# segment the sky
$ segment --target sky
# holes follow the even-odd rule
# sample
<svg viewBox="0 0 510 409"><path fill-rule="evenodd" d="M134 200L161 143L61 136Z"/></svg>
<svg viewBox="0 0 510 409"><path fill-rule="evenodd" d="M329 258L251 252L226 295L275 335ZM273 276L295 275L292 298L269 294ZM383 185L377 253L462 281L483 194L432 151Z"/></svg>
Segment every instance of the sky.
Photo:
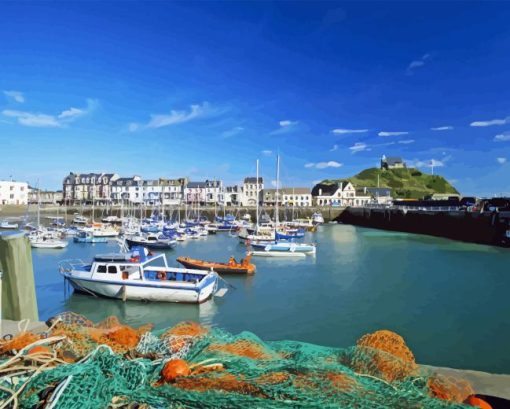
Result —
<svg viewBox="0 0 510 409"><path fill-rule="evenodd" d="M276 154L281 155L281 183L285 186L311 186L322 179L347 177L378 164L381 156L402 156L410 166L445 176L462 194L488 196L510 193L510 3L500 2L268 2L0 2L0 179L12 178L50 189L58 189L69 172L115 172L123 176L139 175L145 178L187 177L193 180L220 178L228 184L240 183L245 176L254 176L257 158L267 186L275 180Z"/></svg>

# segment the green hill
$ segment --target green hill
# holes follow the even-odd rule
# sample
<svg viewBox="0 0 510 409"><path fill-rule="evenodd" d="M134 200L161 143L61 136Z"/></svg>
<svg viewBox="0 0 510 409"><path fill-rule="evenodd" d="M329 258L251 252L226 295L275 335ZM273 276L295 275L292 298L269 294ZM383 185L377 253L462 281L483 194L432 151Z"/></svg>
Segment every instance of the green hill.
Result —
<svg viewBox="0 0 510 409"><path fill-rule="evenodd" d="M459 193L444 177L437 175L426 174L415 168L407 168L383 170L378 168L370 168L364 170L353 177L347 178L356 188L369 187L378 187L378 174L379 176L379 186L392 188L392 196L396 198L419 198L436 193L448 193L457 194ZM340 180L331 180L322 182L322 183L342 181Z"/></svg>

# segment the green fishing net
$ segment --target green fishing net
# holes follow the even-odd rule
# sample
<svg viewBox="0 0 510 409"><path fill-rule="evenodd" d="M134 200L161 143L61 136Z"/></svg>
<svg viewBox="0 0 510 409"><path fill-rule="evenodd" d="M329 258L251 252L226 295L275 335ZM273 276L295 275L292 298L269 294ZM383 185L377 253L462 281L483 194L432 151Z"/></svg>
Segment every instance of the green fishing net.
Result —
<svg viewBox="0 0 510 409"><path fill-rule="evenodd" d="M7 400L12 392L24 385L18 397L19 406L23 408L44 407L72 409L119 407L184 408L408 408L470 408L460 402L471 392L467 384L441 378L420 368L401 337L388 331L380 331L361 338L355 346L348 348L332 348L292 341L264 342L252 333L245 332L235 335L219 329L207 329L195 323L184 323L163 331L148 331L125 326L114 320L100 325L64 322L54 327L49 335L66 334L68 338L51 346L58 357L68 357L68 364L58 363L36 374L27 375L15 384L11 378L0 378L0 400ZM183 360L189 371L185 376L167 378L161 374L176 360Z"/></svg>

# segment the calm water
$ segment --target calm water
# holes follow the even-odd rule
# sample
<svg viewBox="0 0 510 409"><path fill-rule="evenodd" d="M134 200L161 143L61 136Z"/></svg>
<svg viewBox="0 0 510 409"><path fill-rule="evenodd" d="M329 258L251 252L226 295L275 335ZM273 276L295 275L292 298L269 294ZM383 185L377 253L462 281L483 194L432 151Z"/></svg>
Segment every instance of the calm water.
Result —
<svg viewBox="0 0 510 409"><path fill-rule="evenodd" d="M419 361L427 364L510 373L510 290L509 250L456 242L423 236L387 232L342 225L327 225L306 239L318 243L317 257L298 261L267 259L256 259L257 273L251 277L225 277L235 288L222 298L217 298L198 306L158 303L123 302L75 294L65 296L63 281L57 270L57 261L66 258L80 258L87 260L95 254L115 250L116 244L71 244L66 250L34 250L33 254L40 316L43 320L65 309L80 312L95 321L114 314L133 326L152 321L158 328L170 326L182 320L197 320L208 325L221 327L235 333L248 330L267 340L291 339L339 347L351 346L364 333L384 328L393 330L404 336ZM176 265L175 258L180 255L215 260L227 260L231 254L241 259L245 248L236 239L224 233L204 239L184 243L168 253L169 264Z"/></svg>

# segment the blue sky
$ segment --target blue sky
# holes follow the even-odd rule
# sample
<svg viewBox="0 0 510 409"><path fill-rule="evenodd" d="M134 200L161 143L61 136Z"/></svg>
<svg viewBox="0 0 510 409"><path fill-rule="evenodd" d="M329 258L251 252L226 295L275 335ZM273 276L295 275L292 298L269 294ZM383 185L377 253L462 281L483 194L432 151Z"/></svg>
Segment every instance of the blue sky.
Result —
<svg viewBox="0 0 510 409"><path fill-rule="evenodd" d="M144 2L50 2L0 2L0 179L10 176L49 188L58 188L67 172L108 171L152 177L222 178L231 184L255 172L255 159L261 159L261 171L268 181L274 179L275 153L282 155L282 185L307 186L324 178L345 177L376 164L382 155L400 156L428 173L433 162L435 172L446 176L463 194L510 194L510 27L510 5L503 2L397 3L273 2Z"/></svg>

